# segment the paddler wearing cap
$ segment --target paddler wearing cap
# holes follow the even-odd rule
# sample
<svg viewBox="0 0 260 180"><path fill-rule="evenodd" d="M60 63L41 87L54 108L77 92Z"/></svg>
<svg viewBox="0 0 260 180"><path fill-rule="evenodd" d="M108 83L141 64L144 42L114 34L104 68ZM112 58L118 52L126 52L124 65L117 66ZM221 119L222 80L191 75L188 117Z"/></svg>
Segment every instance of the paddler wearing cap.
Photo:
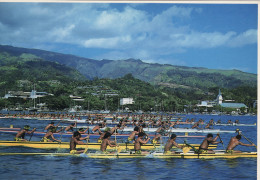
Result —
<svg viewBox="0 0 260 180"><path fill-rule="evenodd" d="M14 139L16 141L26 141L28 140L24 139L26 133L29 134L33 133L36 129L35 127L32 131L29 131L30 127L29 125L25 125L24 128L25 129L23 129L17 133Z"/></svg>
<svg viewBox="0 0 260 180"><path fill-rule="evenodd" d="M41 142L53 142L54 141L61 142L61 140L59 140L55 139L55 136L54 138L53 133L57 133L63 130L63 128L57 131L56 132L57 128L56 127L52 127L50 128L49 129L49 130L41 140ZM53 140L50 139L51 137L52 139Z"/></svg>
<svg viewBox="0 0 260 180"><path fill-rule="evenodd" d="M168 140L164 148L164 154L174 154L177 152L173 151L170 151L173 146L176 146L178 148L183 148L183 146L178 145L175 141L177 137L176 134L172 134L170 138Z"/></svg>

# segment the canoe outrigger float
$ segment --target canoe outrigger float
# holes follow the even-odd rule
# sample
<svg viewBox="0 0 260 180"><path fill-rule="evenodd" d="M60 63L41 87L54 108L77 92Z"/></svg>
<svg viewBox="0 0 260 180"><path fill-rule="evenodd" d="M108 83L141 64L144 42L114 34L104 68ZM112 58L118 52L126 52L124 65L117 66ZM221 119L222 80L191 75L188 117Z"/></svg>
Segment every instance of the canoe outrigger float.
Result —
<svg viewBox="0 0 260 180"><path fill-rule="evenodd" d="M5 155L11 156L16 155L28 155L32 156L36 155L43 156L73 156L77 157L94 158L105 159L126 158L166 158L164 159L171 158L192 159L205 159L226 158L257 158L257 152L248 152L236 153L230 154L232 153L226 153L222 151L223 152L217 152L214 154L201 154L189 153L183 154L185 153L175 154L168 154L153 152L155 153L145 154L132 154L128 152L124 153L112 154L89 153L85 154L84 153L80 154L59 153L0 153L0 156Z"/></svg>
<svg viewBox="0 0 260 180"><path fill-rule="evenodd" d="M33 148L48 149L69 149L69 142L60 142L62 143L54 142L48 142L30 141L25 142L19 141L0 141L0 146L12 147L15 146L21 146ZM146 150L150 150L158 148L163 148L164 146L160 144L143 144L142 147L142 149ZM134 149L134 144L132 143L118 143L118 144L122 150L130 150ZM88 148L91 149L100 149L101 143L88 143ZM209 149L214 149L218 146L216 145L211 145L210 144ZM83 149L87 146L85 145L77 145L77 148L83 148ZM199 144L190 144L193 146L197 148L199 147ZM107 149L116 149L109 146L108 147ZM182 146L184 144L178 144Z"/></svg>

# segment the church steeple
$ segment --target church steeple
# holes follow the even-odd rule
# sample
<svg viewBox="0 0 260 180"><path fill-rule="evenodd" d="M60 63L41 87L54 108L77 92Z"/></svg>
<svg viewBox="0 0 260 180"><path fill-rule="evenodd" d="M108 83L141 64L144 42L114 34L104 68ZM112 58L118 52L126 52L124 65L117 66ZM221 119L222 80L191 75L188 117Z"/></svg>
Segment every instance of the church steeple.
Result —
<svg viewBox="0 0 260 180"><path fill-rule="evenodd" d="M217 97L217 104L222 104L223 98L220 90L219 88L219 93Z"/></svg>

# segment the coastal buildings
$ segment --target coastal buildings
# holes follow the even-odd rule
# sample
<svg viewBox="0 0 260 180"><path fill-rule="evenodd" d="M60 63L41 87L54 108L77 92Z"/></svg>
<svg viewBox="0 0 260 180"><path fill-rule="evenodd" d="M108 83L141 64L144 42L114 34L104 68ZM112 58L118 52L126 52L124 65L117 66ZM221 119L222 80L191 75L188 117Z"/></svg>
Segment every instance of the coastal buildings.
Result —
<svg viewBox="0 0 260 180"><path fill-rule="evenodd" d="M224 99L220 90L219 88L219 94L218 94L216 99L212 101L201 101L201 103L196 105L198 107L202 107L207 109L208 108L213 108L214 106L218 106L222 109L224 108L228 108L233 110L237 112L240 112L243 107L244 110L246 114L248 107L243 103L239 103L235 102L232 100L225 100L224 102Z"/></svg>

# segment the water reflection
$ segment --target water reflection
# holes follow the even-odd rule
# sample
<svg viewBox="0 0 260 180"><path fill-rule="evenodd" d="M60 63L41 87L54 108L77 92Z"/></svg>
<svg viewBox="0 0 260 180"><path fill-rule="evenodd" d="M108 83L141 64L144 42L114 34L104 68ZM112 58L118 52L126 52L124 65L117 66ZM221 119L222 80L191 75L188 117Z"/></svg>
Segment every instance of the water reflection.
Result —
<svg viewBox="0 0 260 180"><path fill-rule="evenodd" d="M233 159L227 159L226 161L226 165L231 168L235 168L239 166L240 162L239 164L239 159L235 159L237 158Z"/></svg>

